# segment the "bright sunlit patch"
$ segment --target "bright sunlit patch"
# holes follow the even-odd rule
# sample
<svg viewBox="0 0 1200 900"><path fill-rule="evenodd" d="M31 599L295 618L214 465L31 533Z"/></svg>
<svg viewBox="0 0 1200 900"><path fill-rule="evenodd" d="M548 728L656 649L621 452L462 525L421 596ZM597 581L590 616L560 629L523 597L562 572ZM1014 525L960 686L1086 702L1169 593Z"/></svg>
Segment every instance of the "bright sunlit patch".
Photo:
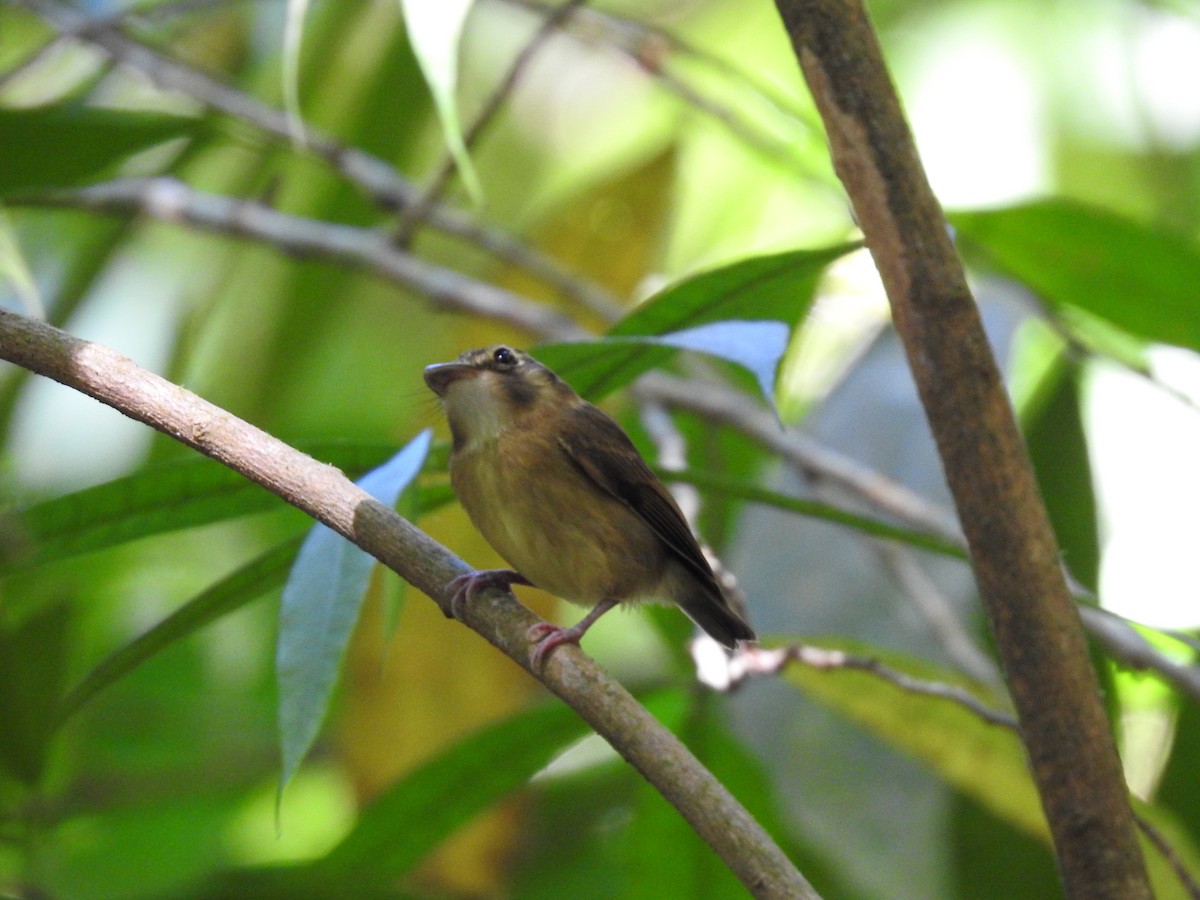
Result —
<svg viewBox="0 0 1200 900"><path fill-rule="evenodd" d="M989 206L1009 202L1045 191L1048 185L1044 115L1039 88L1029 68L991 20L993 13L984 8L978 15L966 14L922 34L909 49L908 76L904 81L906 106L924 166L938 198L947 207Z"/></svg>
<svg viewBox="0 0 1200 900"><path fill-rule="evenodd" d="M1104 540L1100 596L1105 607L1141 623L1161 628L1189 628L1200 624L1200 572L1196 564L1196 513L1200 500L1200 412L1180 398L1139 376L1105 364L1091 370L1085 400L1085 413ZM1177 350L1152 353L1151 360L1163 360L1180 390L1200 379L1200 357Z"/></svg>
<svg viewBox="0 0 1200 900"><path fill-rule="evenodd" d="M532 777L531 781L551 780L565 778L603 765L607 765L620 761L616 751L602 738L595 734L591 734L570 745L541 770Z"/></svg>
<svg viewBox="0 0 1200 900"><path fill-rule="evenodd" d="M1177 700L1171 688L1160 681L1126 672L1117 672L1115 681L1121 709L1118 728L1118 741L1127 783L1132 793L1144 801L1152 799L1172 752L1177 716Z"/></svg>
<svg viewBox="0 0 1200 900"><path fill-rule="evenodd" d="M1195 88L1200 82L1200 23L1192 18L1149 11L1146 26L1138 30L1134 51L1135 66L1134 79L1146 120L1153 132L1149 137L1178 149L1190 149L1200 138L1200 93Z"/></svg>
<svg viewBox="0 0 1200 900"><path fill-rule="evenodd" d="M785 421L796 421L807 407L826 394L858 359L877 333L889 320L890 312L877 271L869 253L864 249L841 257L827 270L812 307L802 327L795 334L781 367L778 383L780 412Z"/></svg>
<svg viewBox="0 0 1200 900"><path fill-rule="evenodd" d="M307 860L322 856L335 846L349 831L354 822L356 806L353 787L341 771L333 767L313 764L307 766L296 774L283 797L278 829L276 825L276 783L265 784L249 798L241 814L233 819L226 830L225 840L231 859L238 863L250 865Z"/></svg>

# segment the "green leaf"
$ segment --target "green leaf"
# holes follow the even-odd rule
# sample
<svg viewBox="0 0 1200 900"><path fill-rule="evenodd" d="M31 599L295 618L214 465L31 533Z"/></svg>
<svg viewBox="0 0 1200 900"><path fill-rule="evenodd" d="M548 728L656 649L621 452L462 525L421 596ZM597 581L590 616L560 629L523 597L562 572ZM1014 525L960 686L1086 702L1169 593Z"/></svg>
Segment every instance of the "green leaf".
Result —
<svg viewBox="0 0 1200 900"><path fill-rule="evenodd" d="M947 896L986 900L1011 900L1015 898L1052 897L1061 896L1061 884L1051 846L992 814L969 796L957 792L950 800L943 840L953 861L948 869L954 885Z"/></svg>
<svg viewBox="0 0 1200 900"><path fill-rule="evenodd" d="M611 329L607 338L656 337L725 321L777 321L791 328L803 318L811 304L820 277L828 265L860 245L844 244L815 251L804 250L747 259L685 279L656 295ZM597 400L669 358L673 350L650 342L625 344L602 340L593 342L541 345L534 354L586 397Z"/></svg>
<svg viewBox="0 0 1200 900"><path fill-rule="evenodd" d="M1024 425L1026 439L1044 500L1067 567L1073 576L1093 592L1098 588L1100 561L1100 539L1091 465L1081 408L1080 372L1076 366L1064 360L1059 365L1059 370L1049 375L1038 397L1030 406Z"/></svg>
<svg viewBox="0 0 1200 900"><path fill-rule="evenodd" d="M118 164L133 154L171 139L193 134L197 127L196 119L174 115L95 108L71 103L27 109L0 108L0 146L4 147L4 165L0 167L0 198L36 190L74 187L109 176Z"/></svg>
<svg viewBox="0 0 1200 900"><path fill-rule="evenodd" d="M664 897L715 898L744 896L744 889L725 865L670 804L648 784L640 782L636 805L623 838L621 870L630 879L623 897ZM778 814L773 786L762 764L732 735L721 712L726 698L716 694L696 694L685 722L674 731L723 785L727 787L777 841L784 841L789 830ZM784 849L809 877L811 859L798 860L802 848L783 845Z"/></svg>
<svg viewBox="0 0 1200 900"><path fill-rule="evenodd" d="M48 564L149 536L213 523L281 507L281 500L266 490L217 462L198 456L184 460L152 465L130 476L29 506L12 514L13 549L0 562L0 574L31 565ZM309 454L351 473L360 472L382 461L393 448L380 445L339 444L308 447ZM435 488L421 493L420 508L424 511L442 505L452 497L448 489Z"/></svg>
<svg viewBox="0 0 1200 900"><path fill-rule="evenodd" d="M53 714L66 670L68 628L70 620L70 607L66 604L57 604L43 609L14 627L0 629L0 732L0 767L28 785L38 781L44 767L47 743L53 732Z"/></svg>
<svg viewBox="0 0 1200 900"><path fill-rule="evenodd" d="M512 791L521 788L569 744L590 732L588 727L571 709L555 701L527 710L472 735L399 780L364 811L352 832L322 860L313 865L312 874L331 883L365 887L389 883L405 874L454 831Z"/></svg>
<svg viewBox="0 0 1200 900"><path fill-rule="evenodd" d="M161 651L187 637L219 618L238 609L283 581L300 545L302 538L296 537L281 543L210 587L153 627L113 653L93 669L70 693L59 706L58 722L63 722L94 696Z"/></svg>
<svg viewBox="0 0 1200 900"><path fill-rule="evenodd" d="M284 109L287 115L289 128L293 141L303 144L304 138L303 117L299 95L301 47L305 20L308 12L308 0L287 0L283 33L282 72Z"/></svg>
<svg viewBox="0 0 1200 900"><path fill-rule="evenodd" d="M465 144L457 109L457 92L459 47L466 18L473 0L400 0L413 51L428 84L442 123L446 142L468 192L477 203L482 199L482 189Z"/></svg>
<svg viewBox="0 0 1200 900"><path fill-rule="evenodd" d="M815 699L840 712L897 749L923 761L949 783L998 816L1031 835L1048 840L1048 833L1038 796L1027 767L1023 746L1014 731L984 721L978 714L949 699L914 693L872 673L847 668L821 670L795 663L786 669L785 680ZM1001 699L952 671L875 647L866 647L843 640L813 640L817 646L846 650L879 661L909 677L971 691L986 707L1002 709Z"/></svg>
<svg viewBox="0 0 1200 900"><path fill-rule="evenodd" d="M206 524L271 508L279 500L236 472L208 459L195 459L153 466L129 476L39 503L15 513L14 530L22 546L2 562L3 571L31 565L51 563L152 535Z"/></svg>
<svg viewBox="0 0 1200 900"><path fill-rule="evenodd" d="M1200 349L1200 253L1195 242L1114 214L1063 200L1048 200L994 211L959 213L950 217L964 248L977 251L990 265L1022 283L1052 305L1079 310L1101 318L1141 339Z"/></svg>
<svg viewBox="0 0 1200 900"><path fill-rule="evenodd" d="M281 598L276 670L279 689L279 727L282 758L281 790L286 785L315 738L328 707L344 652L356 620L376 559L320 523L309 532L291 570ZM368 473L358 484L383 504L394 507L400 495L421 470L431 443L431 430L423 431L384 465Z"/></svg>
<svg viewBox="0 0 1200 900"><path fill-rule="evenodd" d="M8 284L20 305L18 310L24 314L39 318L45 319L45 307L37 285L5 209L0 205L0 286Z"/></svg>

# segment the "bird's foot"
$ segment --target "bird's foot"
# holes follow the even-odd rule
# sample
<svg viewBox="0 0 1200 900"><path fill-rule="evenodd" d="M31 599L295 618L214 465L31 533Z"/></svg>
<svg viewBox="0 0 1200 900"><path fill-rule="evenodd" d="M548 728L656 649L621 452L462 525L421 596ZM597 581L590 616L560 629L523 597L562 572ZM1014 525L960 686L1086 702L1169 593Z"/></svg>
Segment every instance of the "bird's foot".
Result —
<svg viewBox="0 0 1200 900"><path fill-rule="evenodd" d="M531 665L533 669L541 669L550 652L560 645L568 643L578 645L587 628L581 629L578 625L570 627L557 626L548 622L541 622L530 627L527 632L527 636L530 641L536 642L531 655Z"/></svg>
<svg viewBox="0 0 1200 900"><path fill-rule="evenodd" d="M470 603L479 592L491 588L510 590L513 584L533 586L531 582L517 572L505 569L494 569L472 571L454 578L446 587L452 592L450 603L450 614L454 618L462 622L466 604Z"/></svg>
<svg viewBox="0 0 1200 900"><path fill-rule="evenodd" d="M604 600L599 603L576 625L569 627L561 627L548 622L540 622L530 627L527 632L528 639L536 643L531 655L531 667L536 670L542 668L545 660L554 649L563 644L574 644L578 646L583 636L599 617L618 604L615 600Z"/></svg>

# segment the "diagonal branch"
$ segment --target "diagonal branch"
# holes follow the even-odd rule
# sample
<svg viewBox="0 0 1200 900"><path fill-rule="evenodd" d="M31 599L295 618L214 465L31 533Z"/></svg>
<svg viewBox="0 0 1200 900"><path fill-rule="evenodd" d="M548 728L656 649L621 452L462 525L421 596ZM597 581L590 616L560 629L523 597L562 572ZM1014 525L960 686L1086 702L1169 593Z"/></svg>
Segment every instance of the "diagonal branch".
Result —
<svg viewBox="0 0 1200 900"><path fill-rule="evenodd" d="M382 231L290 215L260 202L198 191L172 177L119 179L72 191L58 191L12 199L11 204L80 208L108 214L141 214L228 236L249 238L269 244L281 252L304 258L326 259L352 264L421 295L441 309L478 315L504 322L523 331L569 340L587 336L568 316L506 290L425 261L412 254L395 248Z"/></svg>
<svg viewBox="0 0 1200 900"><path fill-rule="evenodd" d="M309 514L370 553L433 600L449 616L448 581L468 571L468 566L414 525L358 488L334 467L324 465L102 345L77 339L49 325L0 309L0 357L74 388L234 469ZM561 647L541 670L532 670L526 630L538 620L508 592L488 591L467 607L464 623L513 659L567 703L673 804L755 896L813 898L818 896L761 826L681 743L577 647Z"/></svg>
<svg viewBox="0 0 1200 900"><path fill-rule="evenodd" d="M797 57L825 123L836 170L845 185L884 284L959 512L986 610L1020 720L1024 742L1054 840L1067 896L1082 898L1149 898L1151 894L1118 757L1088 655L1078 612L1065 581L1054 536L1027 455L943 215L929 187L865 9L856 0L776 0Z"/></svg>

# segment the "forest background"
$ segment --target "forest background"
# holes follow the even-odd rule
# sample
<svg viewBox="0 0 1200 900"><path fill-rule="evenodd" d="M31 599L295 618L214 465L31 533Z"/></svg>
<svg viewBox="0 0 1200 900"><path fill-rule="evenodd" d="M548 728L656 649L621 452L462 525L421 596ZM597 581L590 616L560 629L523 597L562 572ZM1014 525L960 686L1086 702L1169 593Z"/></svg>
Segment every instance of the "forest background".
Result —
<svg viewBox="0 0 1200 900"><path fill-rule="evenodd" d="M721 2L544 5L526 0L481 0L476 4L173 2L128 8L21 0L0 5L0 132L4 305L105 345L357 479L433 428L435 444L398 509L474 566L499 564L454 502L445 478L445 430L421 368L500 340L531 349L622 420L648 457L671 470L700 532L736 574L764 643L808 651L725 692L698 687L738 677L672 610L612 613L583 647L633 691L757 817L824 897L1046 897L1059 889L1053 854L1020 742L1002 723L1010 709L936 452L873 266L832 166L819 119L773 5ZM0 623L0 890L23 897L318 896L740 896L739 884L666 803L528 675L385 570L369 571L357 627L316 651L303 728L284 716L283 751L292 763L325 724L278 805L281 694L276 675L280 593L311 519L209 460L65 387L6 366L0 386L5 496ZM1199 17L1190 3L996 3L875 2L870 10L934 189L946 209L1013 400L1078 599L1084 618L1127 781L1148 829L1147 860L1159 897L1194 894L1200 814L1195 513L1200 497L1200 308ZM537 613L568 621L579 612L522 591Z"/></svg>

